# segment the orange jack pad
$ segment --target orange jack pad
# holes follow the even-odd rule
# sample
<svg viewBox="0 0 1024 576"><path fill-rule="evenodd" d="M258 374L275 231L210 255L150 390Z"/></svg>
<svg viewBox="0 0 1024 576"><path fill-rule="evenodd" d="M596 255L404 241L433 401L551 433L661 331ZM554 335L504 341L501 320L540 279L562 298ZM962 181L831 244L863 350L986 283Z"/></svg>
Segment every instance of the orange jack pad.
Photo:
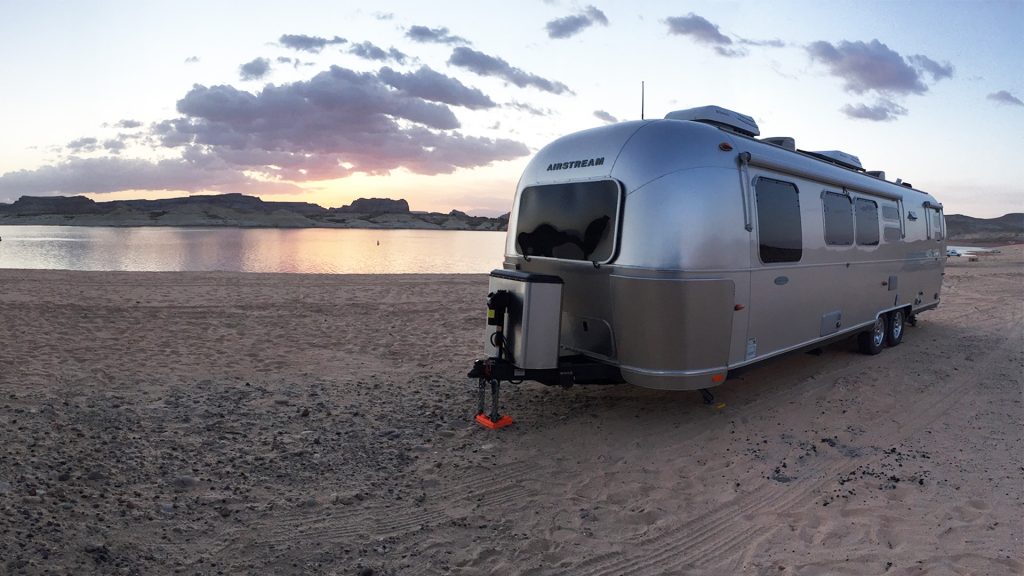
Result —
<svg viewBox="0 0 1024 576"><path fill-rule="evenodd" d="M499 429L510 425L513 423L513 419L507 415L502 416L496 421L491 420L485 413L476 414L475 420L484 427L491 429Z"/></svg>

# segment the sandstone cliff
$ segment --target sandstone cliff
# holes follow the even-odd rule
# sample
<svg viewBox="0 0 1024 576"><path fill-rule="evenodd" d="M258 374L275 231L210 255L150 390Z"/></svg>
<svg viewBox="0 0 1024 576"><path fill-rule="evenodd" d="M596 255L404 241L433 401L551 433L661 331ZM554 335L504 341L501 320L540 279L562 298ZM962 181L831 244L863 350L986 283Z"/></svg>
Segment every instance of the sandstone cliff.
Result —
<svg viewBox="0 0 1024 576"><path fill-rule="evenodd" d="M472 230L505 230L508 219L470 216L455 209L449 214L411 212L407 201L402 199L361 198L346 206L328 209L315 204L299 202L274 202L240 194L217 195L203 195L157 200L133 200L97 202L82 196L23 197L11 204L0 204L0 224L104 226L182 226L275 227L394 228Z"/></svg>

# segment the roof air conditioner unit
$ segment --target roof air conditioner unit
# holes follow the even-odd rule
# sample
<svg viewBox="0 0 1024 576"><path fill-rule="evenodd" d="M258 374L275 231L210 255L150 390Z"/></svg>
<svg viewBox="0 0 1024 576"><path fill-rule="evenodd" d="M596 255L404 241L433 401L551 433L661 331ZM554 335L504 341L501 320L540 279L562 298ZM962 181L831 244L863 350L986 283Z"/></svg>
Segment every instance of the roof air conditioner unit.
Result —
<svg viewBox="0 0 1024 576"><path fill-rule="evenodd" d="M806 153L824 160L841 166L859 171L863 171L864 169L858 157L854 155L838 150L830 150L828 151L807 151Z"/></svg>
<svg viewBox="0 0 1024 576"><path fill-rule="evenodd" d="M787 149L792 151L796 151L795 143L795 139L791 137L767 137L762 139L762 141L767 143Z"/></svg>
<svg viewBox="0 0 1024 576"><path fill-rule="evenodd" d="M752 117L714 105L669 112L664 118L668 119L701 122L717 126L745 136L756 136L760 134L758 126Z"/></svg>

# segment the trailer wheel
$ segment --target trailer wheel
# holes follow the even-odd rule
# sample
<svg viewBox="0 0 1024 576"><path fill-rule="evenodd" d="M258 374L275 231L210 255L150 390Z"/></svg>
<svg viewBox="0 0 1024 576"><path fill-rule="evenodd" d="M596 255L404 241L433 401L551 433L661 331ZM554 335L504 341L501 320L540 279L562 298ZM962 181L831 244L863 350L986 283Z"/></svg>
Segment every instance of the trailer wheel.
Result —
<svg viewBox="0 0 1024 576"><path fill-rule="evenodd" d="M899 345L902 340L905 325L904 320L904 314L903 310L895 310L887 315L886 330L886 342L888 346L893 347Z"/></svg>
<svg viewBox="0 0 1024 576"><path fill-rule="evenodd" d="M870 330L861 333L858 337L858 344L861 352L868 355L876 355L881 352L885 344L887 331L886 329L887 323L884 316L879 316Z"/></svg>

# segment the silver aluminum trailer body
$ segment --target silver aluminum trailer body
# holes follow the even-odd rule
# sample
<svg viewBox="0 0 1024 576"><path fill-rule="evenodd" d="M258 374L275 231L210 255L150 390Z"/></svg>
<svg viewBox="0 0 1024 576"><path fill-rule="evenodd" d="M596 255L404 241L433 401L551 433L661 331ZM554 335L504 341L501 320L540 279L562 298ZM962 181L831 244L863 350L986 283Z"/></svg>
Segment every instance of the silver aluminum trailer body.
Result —
<svg viewBox="0 0 1024 576"><path fill-rule="evenodd" d="M558 277L563 281L560 313L560 356L579 355L618 368L626 381L643 387L684 390L707 388L722 383L728 371L824 341L869 330L894 309L903 319L938 305L945 252L942 206L929 194L800 152L702 122L667 119L626 122L579 132L558 139L538 152L523 173L511 212L503 268Z"/></svg>

